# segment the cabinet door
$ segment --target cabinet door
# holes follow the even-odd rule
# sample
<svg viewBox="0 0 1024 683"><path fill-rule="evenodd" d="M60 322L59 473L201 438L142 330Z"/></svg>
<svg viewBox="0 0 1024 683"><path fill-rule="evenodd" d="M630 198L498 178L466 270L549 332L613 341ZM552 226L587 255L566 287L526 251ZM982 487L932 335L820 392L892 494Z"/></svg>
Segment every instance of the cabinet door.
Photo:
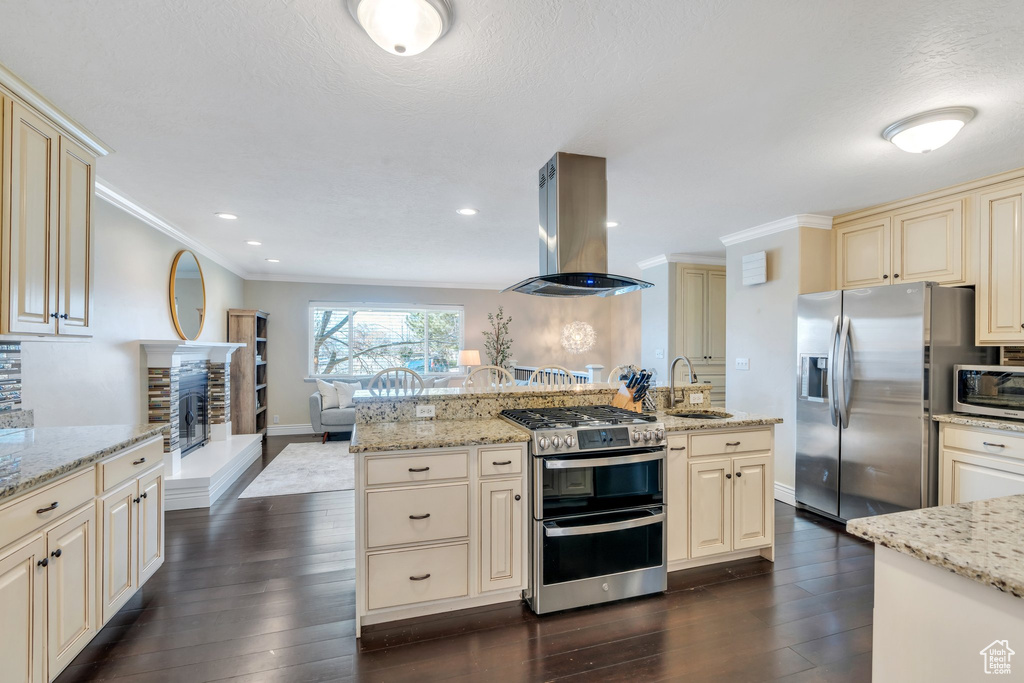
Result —
<svg viewBox="0 0 1024 683"><path fill-rule="evenodd" d="M732 458L725 458L694 462L690 463L689 491L690 541L690 558L697 558L730 551L732 547Z"/></svg>
<svg viewBox="0 0 1024 683"><path fill-rule="evenodd" d="M705 350L707 364L724 364L726 355L726 273L722 271L708 271L707 288L708 294L706 308L706 342Z"/></svg>
<svg viewBox="0 0 1024 683"><path fill-rule="evenodd" d="M138 480L131 480L99 501L101 520L101 570L99 599L101 603L102 620L105 624L131 597L138 585L137 508Z"/></svg>
<svg viewBox="0 0 1024 683"><path fill-rule="evenodd" d="M60 160L58 266L58 330L60 334L86 336L90 334L91 314L91 286L92 202L94 187L94 169L95 159L77 144L62 136L60 140Z"/></svg>
<svg viewBox="0 0 1024 683"><path fill-rule="evenodd" d="M885 284L889 284L891 256L891 221L889 217L861 221L836 229L836 274L838 287L842 289L867 287Z"/></svg>
<svg viewBox="0 0 1024 683"><path fill-rule="evenodd" d="M1001 191L982 194L980 198L980 274L977 285L977 340L979 344L1018 343L1024 340L1022 308L1021 278L1022 236L1021 216L1024 187L1016 186Z"/></svg>
<svg viewBox="0 0 1024 683"><path fill-rule="evenodd" d="M689 470L687 455L687 435L671 435L668 440L666 503L668 512L667 533L668 558L669 562L687 559L689 551L688 534L688 522L687 485Z"/></svg>
<svg viewBox="0 0 1024 683"><path fill-rule="evenodd" d="M522 480L516 479L480 482L480 591L519 588L522 584L523 544L523 523Z"/></svg>
<svg viewBox="0 0 1024 683"><path fill-rule="evenodd" d="M9 269L4 280L3 314L0 318L0 331L7 333L52 334L56 333L57 297L57 200L59 147L57 130L16 102L7 101L9 125L5 129L10 146L9 178L5 185L5 197L11 197L4 211L3 248L4 267Z"/></svg>
<svg viewBox="0 0 1024 683"><path fill-rule="evenodd" d="M140 501L137 506L138 510L138 582L140 586L162 565L164 557L164 537L163 472L161 468L140 478L138 487Z"/></svg>
<svg viewBox="0 0 1024 683"><path fill-rule="evenodd" d="M21 683L42 683L44 668L44 621L46 598L46 569L38 564L46 558L45 543L42 535L38 535L28 543L18 547L0 557L0 665L3 671L2 680Z"/></svg>
<svg viewBox="0 0 1024 683"><path fill-rule="evenodd" d="M771 456L766 455L733 458L733 549L737 550L770 545L773 537L774 485L771 474Z"/></svg>
<svg viewBox="0 0 1024 683"><path fill-rule="evenodd" d="M91 504L82 510L48 531L46 537L46 550L49 561L47 580L47 632L48 674L51 679L68 664L94 636L97 622L96 613L96 507Z"/></svg>
<svg viewBox="0 0 1024 683"><path fill-rule="evenodd" d="M683 268L680 278L679 304L681 308L677 330L680 353L686 356L694 363L703 363L707 352L705 348L706 338L705 327L707 296L707 270Z"/></svg>
<svg viewBox="0 0 1024 683"><path fill-rule="evenodd" d="M966 282L965 255L966 234L963 218L963 204L964 200L960 199L893 215L892 220L892 279L893 283L902 282L933 281L945 284L961 284Z"/></svg>
<svg viewBox="0 0 1024 683"><path fill-rule="evenodd" d="M1024 494L1024 461L1016 462L951 450L942 450L942 481L939 505L969 502L1005 496Z"/></svg>

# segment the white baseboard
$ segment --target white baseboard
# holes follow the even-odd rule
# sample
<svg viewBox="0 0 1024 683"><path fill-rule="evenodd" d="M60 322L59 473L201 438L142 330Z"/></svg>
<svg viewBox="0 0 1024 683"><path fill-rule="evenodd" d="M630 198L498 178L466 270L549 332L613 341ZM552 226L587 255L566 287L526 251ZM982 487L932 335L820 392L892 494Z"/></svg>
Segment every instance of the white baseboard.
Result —
<svg viewBox="0 0 1024 683"><path fill-rule="evenodd" d="M308 424L270 425L267 428L267 436L297 435L314 434L311 424L307 423Z"/></svg>
<svg viewBox="0 0 1024 683"><path fill-rule="evenodd" d="M779 501L796 507L795 491L794 487L775 482L775 499Z"/></svg>

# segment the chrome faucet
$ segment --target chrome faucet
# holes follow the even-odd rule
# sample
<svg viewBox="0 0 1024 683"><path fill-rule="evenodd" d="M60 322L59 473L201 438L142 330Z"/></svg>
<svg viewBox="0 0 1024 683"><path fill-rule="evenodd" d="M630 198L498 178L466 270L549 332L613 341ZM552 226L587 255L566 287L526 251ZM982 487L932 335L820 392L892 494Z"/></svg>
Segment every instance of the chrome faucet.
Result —
<svg viewBox="0 0 1024 683"><path fill-rule="evenodd" d="M690 360L685 356L677 356L672 362L670 366L669 379L669 408L673 408L676 402L675 385L675 367L679 361L685 361L688 369L689 379L689 384L694 384L698 381L693 369Z"/></svg>

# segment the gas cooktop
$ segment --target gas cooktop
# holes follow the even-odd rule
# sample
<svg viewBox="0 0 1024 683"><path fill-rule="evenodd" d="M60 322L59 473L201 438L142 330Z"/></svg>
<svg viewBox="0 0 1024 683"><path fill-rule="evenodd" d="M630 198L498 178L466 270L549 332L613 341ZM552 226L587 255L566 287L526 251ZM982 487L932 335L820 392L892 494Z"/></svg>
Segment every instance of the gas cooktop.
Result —
<svg viewBox="0 0 1024 683"><path fill-rule="evenodd" d="M591 426L644 424L656 421L657 417L607 405L597 405L593 406L584 406L506 410L499 413L502 418L531 430L570 428Z"/></svg>

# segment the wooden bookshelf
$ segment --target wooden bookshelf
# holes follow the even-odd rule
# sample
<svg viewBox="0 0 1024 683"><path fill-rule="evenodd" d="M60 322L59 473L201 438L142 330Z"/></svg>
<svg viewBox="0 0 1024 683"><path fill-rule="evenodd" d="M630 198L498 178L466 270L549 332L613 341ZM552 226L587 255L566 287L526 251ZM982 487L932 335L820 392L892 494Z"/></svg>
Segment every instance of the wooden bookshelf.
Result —
<svg viewBox="0 0 1024 683"><path fill-rule="evenodd" d="M268 313L253 309L228 309L228 342L247 344L232 354L230 379L231 385L231 396L232 432L238 434L258 433L267 435L267 337Z"/></svg>

